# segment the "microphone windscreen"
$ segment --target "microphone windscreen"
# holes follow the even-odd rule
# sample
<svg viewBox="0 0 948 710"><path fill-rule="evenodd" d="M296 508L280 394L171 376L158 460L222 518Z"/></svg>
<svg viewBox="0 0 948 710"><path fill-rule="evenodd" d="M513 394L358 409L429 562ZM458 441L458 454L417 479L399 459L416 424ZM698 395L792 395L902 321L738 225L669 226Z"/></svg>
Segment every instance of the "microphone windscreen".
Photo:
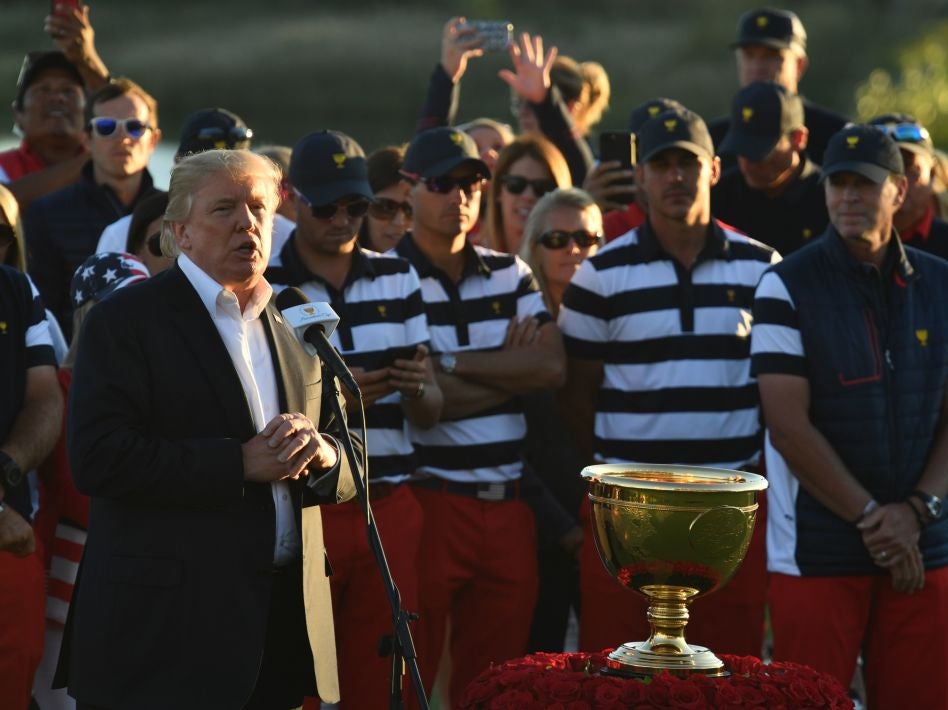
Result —
<svg viewBox="0 0 948 710"><path fill-rule="evenodd" d="M276 297L276 302L277 308L281 311L310 302L310 300L302 290L296 287L291 287L283 290Z"/></svg>

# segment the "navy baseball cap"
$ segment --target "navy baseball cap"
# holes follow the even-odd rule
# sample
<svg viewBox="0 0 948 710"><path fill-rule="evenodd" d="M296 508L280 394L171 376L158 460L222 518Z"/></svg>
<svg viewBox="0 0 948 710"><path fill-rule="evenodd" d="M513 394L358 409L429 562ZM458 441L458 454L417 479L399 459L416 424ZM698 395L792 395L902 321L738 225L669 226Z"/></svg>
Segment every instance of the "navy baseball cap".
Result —
<svg viewBox="0 0 948 710"><path fill-rule="evenodd" d="M891 173L904 174L904 165L898 143L878 126L859 124L852 124L839 131L830 138L824 155L822 168L823 178L841 172L850 172L858 174L876 183L882 183Z"/></svg>
<svg viewBox="0 0 948 710"><path fill-rule="evenodd" d="M630 132L636 133L647 120L667 111L676 110L686 110L685 106L679 102L673 99L662 97L657 97L646 101L634 108L630 115L628 126Z"/></svg>
<svg viewBox="0 0 948 710"><path fill-rule="evenodd" d="M647 120L636 134L640 156L639 163L645 163L661 151L672 148L681 148L699 156L711 159L714 155L714 147L704 120L697 114L686 109L667 111Z"/></svg>
<svg viewBox="0 0 948 710"><path fill-rule="evenodd" d="M418 176L423 179L443 176L462 164L471 164L486 178L490 178L490 169L480 158L476 143L467 133L452 127L438 127L416 134L409 145L405 155L403 172Z"/></svg>
<svg viewBox="0 0 948 710"><path fill-rule="evenodd" d="M761 45L779 49L793 49L801 54L806 55L807 35L802 23L797 15L791 11L771 8L762 8L746 12L739 20L737 29L738 35L737 40L731 44L731 49L751 45Z"/></svg>
<svg viewBox="0 0 948 710"><path fill-rule="evenodd" d="M740 90L733 98L728 131L719 148L719 153L733 153L756 162L764 159L774 148L782 136L804 125L804 110L802 100L798 95L788 92L784 87L773 82L754 82Z"/></svg>
<svg viewBox="0 0 948 710"><path fill-rule="evenodd" d="M254 133L239 116L232 112L222 108L207 108L195 112L188 116L183 127L177 153L180 156L216 149L248 149Z"/></svg>
<svg viewBox="0 0 948 710"><path fill-rule="evenodd" d="M375 199L368 178L368 172L364 151L356 141L347 135L336 131L324 130L306 135L293 147L288 175L291 185L312 204L318 206L330 204L349 195L359 195L371 200Z"/></svg>

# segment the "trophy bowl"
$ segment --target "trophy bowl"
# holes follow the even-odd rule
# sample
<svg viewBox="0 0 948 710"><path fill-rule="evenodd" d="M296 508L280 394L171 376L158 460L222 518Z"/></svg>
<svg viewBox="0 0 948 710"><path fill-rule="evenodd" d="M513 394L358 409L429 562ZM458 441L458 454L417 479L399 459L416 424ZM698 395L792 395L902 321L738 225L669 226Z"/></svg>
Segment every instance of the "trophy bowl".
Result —
<svg viewBox="0 0 948 710"><path fill-rule="evenodd" d="M608 656L605 672L623 675L653 675L664 670L679 675L698 673L713 676L726 674L722 661L705 647L687 644L684 632L689 616L688 606L692 600L717 590L729 580L741 564L751 540L757 509L757 493L767 488L766 478L747 472L691 466L643 464L606 464L587 466L581 474L588 483L593 535L604 566L620 584L648 598L649 640L625 643Z"/></svg>

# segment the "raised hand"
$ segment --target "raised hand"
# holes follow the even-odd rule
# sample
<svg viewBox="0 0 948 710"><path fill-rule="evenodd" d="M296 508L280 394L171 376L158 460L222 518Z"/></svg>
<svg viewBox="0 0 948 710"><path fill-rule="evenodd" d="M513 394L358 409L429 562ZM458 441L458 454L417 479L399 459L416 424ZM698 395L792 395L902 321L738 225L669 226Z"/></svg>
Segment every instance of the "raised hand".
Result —
<svg viewBox="0 0 948 710"><path fill-rule="evenodd" d="M531 103L539 103L544 100L551 86L550 71L557 54L557 47L551 47L544 55L543 40L540 35L532 36L525 32L521 34L519 44L512 43L509 51L514 70L503 69L497 74L519 95Z"/></svg>
<svg viewBox="0 0 948 710"><path fill-rule="evenodd" d="M441 58L441 66L451 79L453 83L457 83L465 73L469 59L482 56L484 52L481 48L482 40L473 27L465 27L466 17L452 17L444 26L442 35Z"/></svg>

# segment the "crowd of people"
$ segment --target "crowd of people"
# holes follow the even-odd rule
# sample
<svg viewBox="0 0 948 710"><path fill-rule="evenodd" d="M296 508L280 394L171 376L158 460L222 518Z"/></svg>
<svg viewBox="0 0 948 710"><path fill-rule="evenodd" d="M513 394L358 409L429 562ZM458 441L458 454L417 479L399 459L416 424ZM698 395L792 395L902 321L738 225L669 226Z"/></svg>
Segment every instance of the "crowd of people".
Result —
<svg viewBox="0 0 948 710"><path fill-rule="evenodd" d="M392 628L392 611L366 527L374 522L410 625L425 695L438 683L450 708L482 669L530 651L562 651L571 617L578 619L578 649L593 652L649 636L644 600L612 579L598 557L580 469L591 463L689 464L764 473L770 483L744 564L723 591L695 602L687 637L720 653L762 656L769 619L772 658L808 664L850 686L860 661L868 708L945 707L948 702L948 526L942 508L948 482L948 199L944 158L915 117L893 111L858 125L799 94L808 63L805 28L792 11L760 8L740 17L733 45L739 83L725 118L708 122L672 97L645 98L629 116L630 161L597 160L590 136L607 108L612 88L602 65L567 58L526 32L510 45L511 68L501 72L520 130L488 116L455 126L461 80L484 40L465 18L449 19L414 134L368 154L341 126L313 131L291 146L255 146L253 130L232 109L199 108L185 119L167 192L156 188L147 164L161 137L157 100L133 79L112 76L96 51L88 6L54 5L45 27L56 47L26 56L12 103L22 143L0 155L0 564L0 706L13 709L318 708L320 701L350 709L390 706L393 652L412 654ZM356 380L352 389L306 351L275 301L291 287L339 315L325 332ZM360 476L368 483L371 514L355 499ZM420 702L405 678L405 707Z"/></svg>

